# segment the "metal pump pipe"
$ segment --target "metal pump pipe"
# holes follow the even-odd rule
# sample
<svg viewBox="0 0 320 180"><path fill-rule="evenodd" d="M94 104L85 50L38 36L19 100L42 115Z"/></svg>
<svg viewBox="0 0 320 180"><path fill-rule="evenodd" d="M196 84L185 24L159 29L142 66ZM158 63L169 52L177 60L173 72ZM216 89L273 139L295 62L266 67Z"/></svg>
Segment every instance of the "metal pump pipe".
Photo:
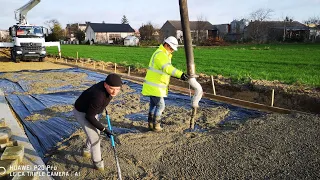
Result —
<svg viewBox="0 0 320 180"><path fill-rule="evenodd" d="M192 114L190 122L190 129L194 129L194 125L195 117L199 104L198 104L202 97L203 93L203 91L201 85L197 82L196 77L197 77L195 71L194 57L192 43L189 20L188 11L187 0L179 0L180 12L184 42L185 54L186 54L187 70L187 74L189 75L189 79L188 81L190 85L195 91L195 93L191 100L192 108Z"/></svg>

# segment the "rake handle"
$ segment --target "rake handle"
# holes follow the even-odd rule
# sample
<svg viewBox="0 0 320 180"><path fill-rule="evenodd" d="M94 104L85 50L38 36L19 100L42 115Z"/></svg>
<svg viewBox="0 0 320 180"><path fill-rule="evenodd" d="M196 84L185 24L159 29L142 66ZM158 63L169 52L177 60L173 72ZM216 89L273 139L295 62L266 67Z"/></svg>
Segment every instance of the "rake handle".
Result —
<svg viewBox="0 0 320 180"><path fill-rule="evenodd" d="M115 159L117 168L118 176L119 180L122 180L121 170L120 167L116 151L114 139L113 135L110 136L112 147L113 147ZM112 130L112 129L109 115L106 115L107 118L108 128L111 132Z"/></svg>

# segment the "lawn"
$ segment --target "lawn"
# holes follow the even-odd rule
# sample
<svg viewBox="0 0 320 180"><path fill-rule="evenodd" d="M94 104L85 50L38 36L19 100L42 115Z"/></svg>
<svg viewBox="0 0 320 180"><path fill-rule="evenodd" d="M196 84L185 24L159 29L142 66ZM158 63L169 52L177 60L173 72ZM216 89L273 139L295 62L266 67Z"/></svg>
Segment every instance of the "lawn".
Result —
<svg viewBox="0 0 320 180"><path fill-rule="evenodd" d="M274 80L289 84L301 84L320 87L320 44L279 44L275 45L271 44L266 44L262 45L237 45L221 47L198 47L194 48L194 54L197 73L203 73L209 75L215 75L219 74L237 81L245 81L251 79ZM147 67L149 62L150 57L156 48L138 47L93 46L84 45L62 45L62 56L76 57L76 52L79 52L79 57L112 62L138 67ZM186 63L184 49L180 48L178 52L174 53L172 60L172 64L178 68L186 72ZM49 54L57 54L56 47L51 47L47 49Z"/></svg>

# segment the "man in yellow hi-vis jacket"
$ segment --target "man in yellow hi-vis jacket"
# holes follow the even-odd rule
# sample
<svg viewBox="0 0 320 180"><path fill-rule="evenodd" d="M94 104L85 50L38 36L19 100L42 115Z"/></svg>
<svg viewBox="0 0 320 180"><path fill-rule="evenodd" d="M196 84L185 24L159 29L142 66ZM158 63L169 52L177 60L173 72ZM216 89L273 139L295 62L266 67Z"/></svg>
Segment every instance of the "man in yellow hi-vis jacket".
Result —
<svg viewBox="0 0 320 180"><path fill-rule="evenodd" d="M170 76L178 78L185 81L188 79L188 76L181 71L175 68L171 63L172 53L177 50L178 46L178 42L176 38L170 35L164 42L152 55L149 63L149 67L143 84L142 93L145 96L150 96L150 105L148 117L148 126L150 130L158 131L162 131L161 122L161 115L164 110L165 106L164 97L167 97L168 93L168 87L170 80Z"/></svg>

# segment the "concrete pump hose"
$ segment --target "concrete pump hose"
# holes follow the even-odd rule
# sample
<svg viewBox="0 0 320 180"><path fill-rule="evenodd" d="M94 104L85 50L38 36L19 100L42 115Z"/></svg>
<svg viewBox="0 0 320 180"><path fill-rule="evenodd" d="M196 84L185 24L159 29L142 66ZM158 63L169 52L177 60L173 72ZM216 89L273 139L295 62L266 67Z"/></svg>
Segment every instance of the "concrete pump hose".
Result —
<svg viewBox="0 0 320 180"><path fill-rule="evenodd" d="M194 108L198 108L199 106L199 102L201 99L203 94L203 90L200 84L200 83L197 82L196 78L193 77L188 80L188 81L190 85L195 91L194 97L193 95L191 102L192 104L193 109Z"/></svg>

